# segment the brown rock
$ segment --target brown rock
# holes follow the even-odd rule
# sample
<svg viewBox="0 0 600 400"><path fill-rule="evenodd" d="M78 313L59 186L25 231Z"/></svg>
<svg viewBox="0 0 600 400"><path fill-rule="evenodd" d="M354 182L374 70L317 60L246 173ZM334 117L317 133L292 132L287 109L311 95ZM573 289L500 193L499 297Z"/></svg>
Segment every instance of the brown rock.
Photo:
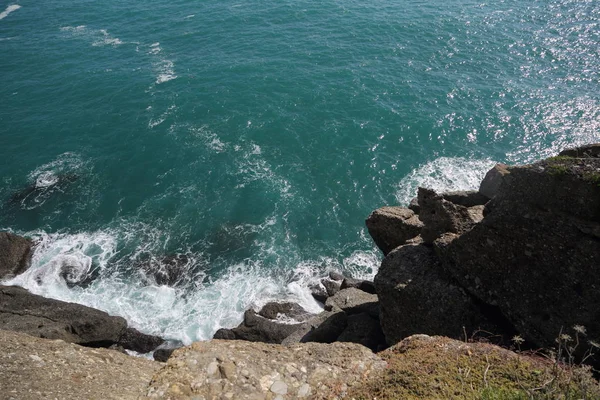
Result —
<svg viewBox="0 0 600 400"><path fill-rule="evenodd" d="M32 244L30 240L13 234L8 232L0 232L0 280L11 278L22 273L29 267L31 259L31 250Z"/></svg>

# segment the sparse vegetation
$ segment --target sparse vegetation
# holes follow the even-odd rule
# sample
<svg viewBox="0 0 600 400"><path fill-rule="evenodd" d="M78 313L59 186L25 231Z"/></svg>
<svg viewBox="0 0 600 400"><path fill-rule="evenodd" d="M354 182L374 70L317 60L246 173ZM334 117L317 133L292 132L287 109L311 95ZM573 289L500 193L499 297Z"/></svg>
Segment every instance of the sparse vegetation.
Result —
<svg viewBox="0 0 600 400"><path fill-rule="evenodd" d="M574 354L577 350L577 346L583 344L582 332L576 332L573 338L562 333L558 340L557 347L552 356L543 356L538 353L520 354L486 343L463 343L437 336L433 341L416 340L414 344L402 345L382 353L390 365L383 375L367 381L358 389L351 393L349 397L357 400L376 399L412 400L423 399L498 400L551 400L600 399L600 386L592 376L590 367L576 364ZM590 356L591 350L585 353Z"/></svg>

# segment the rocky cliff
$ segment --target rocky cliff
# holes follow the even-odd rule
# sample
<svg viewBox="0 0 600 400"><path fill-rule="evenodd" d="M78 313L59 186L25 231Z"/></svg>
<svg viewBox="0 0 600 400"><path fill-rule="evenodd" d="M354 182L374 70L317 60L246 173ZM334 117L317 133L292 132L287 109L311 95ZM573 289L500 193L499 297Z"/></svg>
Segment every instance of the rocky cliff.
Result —
<svg viewBox="0 0 600 400"><path fill-rule="evenodd" d="M294 303L269 303L260 311L248 310L240 326L216 332L214 340L159 353L166 365L131 357L108 350L87 348L0 330L0 381L2 398L108 398L289 399L304 398L409 399L600 398L600 388L583 362L597 367L600 343L600 145L590 145L526 166L498 165L488 172L478 191L441 193L422 187L409 207L386 206L373 212L366 220L367 229L385 256L374 282L360 281L332 272L312 288L314 297L323 303L324 312L313 316ZM0 328L92 346L111 346L148 351L163 341L128 328L124 320L86 307L45 299L14 287L0 287ZM10 276L27 269L32 243L11 234L0 234L0 273ZM555 349L556 353L516 353L506 348Z"/></svg>

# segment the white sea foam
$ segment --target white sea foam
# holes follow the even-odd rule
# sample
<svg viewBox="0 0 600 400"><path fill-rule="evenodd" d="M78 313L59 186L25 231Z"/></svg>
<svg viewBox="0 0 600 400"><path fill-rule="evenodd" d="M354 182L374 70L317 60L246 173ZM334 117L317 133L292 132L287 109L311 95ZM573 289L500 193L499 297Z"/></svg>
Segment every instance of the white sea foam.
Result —
<svg viewBox="0 0 600 400"><path fill-rule="evenodd" d="M153 67L157 74L155 82L156 86L157 85L173 80L177 78L175 71L175 65L173 61L161 56L162 52L162 49L159 42L154 42L149 47L148 54L155 56L156 59L153 63Z"/></svg>
<svg viewBox="0 0 600 400"><path fill-rule="evenodd" d="M21 8L21 6L16 4L12 4L14 5L9 5L4 11L0 13L0 20L4 19L5 18L11 13Z"/></svg>
<svg viewBox="0 0 600 400"><path fill-rule="evenodd" d="M440 192L460 190L472 190L477 189L485 174L495 163L490 160L476 160L459 157L454 158L442 157L425 164L413 170L399 182L396 194L396 199L399 204L407 205L412 198L416 196L418 187L426 187Z"/></svg>
<svg viewBox="0 0 600 400"><path fill-rule="evenodd" d="M89 28L85 25L74 26L69 26L61 27L60 30L64 32L68 33L75 37L87 38L91 41L91 45L95 47L102 46L111 46L115 47L124 43L118 38L112 36L107 30L103 29L96 30Z"/></svg>
<svg viewBox="0 0 600 400"><path fill-rule="evenodd" d="M259 251L255 258L245 260L229 267L211 279L207 279L204 274L192 275L187 287L173 287L150 284L144 279L142 270L134 270L135 260L145 254L159 251L170 238L158 229L139 224L124 222L117 231L110 229L70 234L60 233L28 232L38 243L35 248L30 269L21 275L4 283L22 286L36 294L86 305L126 318L131 325L145 332L189 343L196 340L210 339L216 330L223 327L232 328L242 321L244 311L249 308L259 309L269 301L294 301L310 312L319 313L323 307L311 296L309 286L319 282L319 277L327 270L351 271L357 277L363 277L359 271L365 271L366 276L371 277L376 271L379 260L374 254L359 251L344 259L323 258L298 262L280 271L273 271L272 266L263 265L264 253ZM251 229L266 230L277 222L270 217ZM123 259L123 243L137 243L135 250ZM188 253L190 260L185 267L191 267L199 262L203 256ZM85 285L75 285L93 270L96 277ZM129 274L122 273L128 266Z"/></svg>

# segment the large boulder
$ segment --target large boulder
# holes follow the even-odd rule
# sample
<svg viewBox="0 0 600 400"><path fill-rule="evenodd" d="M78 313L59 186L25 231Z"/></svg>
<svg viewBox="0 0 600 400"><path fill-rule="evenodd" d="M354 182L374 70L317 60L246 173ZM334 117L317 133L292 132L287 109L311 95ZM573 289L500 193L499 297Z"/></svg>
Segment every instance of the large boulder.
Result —
<svg viewBox="0 0 600 400"><path fill-rule="evenodd" d="M299 326L297 330L284 339L281 343L283 345L288 345L307 342L331 343L337 340L337 339L347 326L347 315L339 310L334 311L324 311L308 320Z"/></svg>
<svg viewBox="0 0 600 400"><path fill-rule="evenodd" d="M419 217L424 225L421 231L421 237L425 243L431 243L443 234L448 232L460 234L469 230L477 223L482 220L484 206L465 207L451 202L447 200L441 195L432 190L423 188L418 188L418 198L421 211Z"/></svg>
<svg viewBox="0 0 600 400"><path fill-rule="evenodd" d="M212 338L216 339L243 340L254 342L273 343L280 344L285 338L289 336L301 327L301 324L297 324L285 323L263 317L256 313L254 310L250 309L244 313L244 319L242 323L233 329L219 329Z"/></svg>
<svg viewBox="0 0 600 400"><path fill-rule="evenodd" d="M122 317L111 316L102 311L81 305L47 298L33 294L22 288L14 286L0 286L0 329L22 332L37 337L51 339L58 339L90 347L106 347L117 345L129 350L145 353L150 351L162 343L162 339L155 336L146 335L132 328L128 328L127 323Z"/></svg>
<svg viewBox="0 0 600 400"><path fill-rule="evenodd" d="M375 279L380 305L380 321L388 344L393 345L406 337L417 333L436 334L457 338L464 337L465 333L471 334L480 328L494 329L481 311L478 304L461 288L453 283L444 273L438 259L431 248L421 245L407 245L396 249L385 257Z"/></svg>
<svg viewBox="0 0 600 400"><path fill-rule="evenodd" d="M20 274L26 270L30 264L32 252L32 242L28 239L18 236L8 232L0 232L0 280L8 279Z"/></svg>
<svg viewBox="0 0 600 400"><path fill-rule="evenodd" d="M600 158L557 157L523 167L510 167L495 198L487 206L488 212L484 220L462 235L442 238L435 243L437 252L443 260L445 269L459 285L487 304L496 305L527 339L537 346L553 346L560 331L576 325L585 326L590 340L600 340L600 212Z"/></svg>
<svg viewBox="0 0 600 400"><path fill-rule="evenodd" d="M177 351L169 358L167 365L154 375L145 398L180 399L186 398L223 399L330 399L344 397L348 390L362 383L363 379L380 374L385 368L387 364L365 347L352 343L336 343L332 344L304 343L284 347L270 344L212 340L207 342L198 342Z"/></svg>
<svg viewBox="0 0 600 400"><path fill-rule="evenodd" d="M369 348L373 351L377 351L386 347L386 340L381 327L379 319L367 313L361 313L357 314L354 314L347 317L347 326L335 341L342 342L348 342L357 343Z"/></svg>
<svg viewBox="0 0 600 400"><path fill-rule="evenodd" d="M566 149L560 152L559 156L571 157L580 158L600 158L600 144L596 143L597 144L592 144L581 146L576 148Z"/></svg>
<svg viewBox="0 0 600 400"><path fill-rule="evenodd" d="M291 302L269 302L262 307L258 314L263 317L268 319L275 320L302 321L309 319L312 315L301 306L299 304Z"/></svg>
<svg viewBox="0 0 600 400"><path fill-rule="evenodd" d="M0 330L0 398L26 400L51 399L77 400L84 399L96 399L135 400L145 393L152 376L160 368L162 364L139 357L132 357L112 350L88 348L58 340L49 340L37 338L23 333Z"/></svg>
<svg viewBox="0 0 600 400"><path fill-rule="evenodd" d="M479 193L480 193L490 199L495 197L499 191L503 180L506 175L509 174L508 166L504 164L496 164L492 169L487 172L479 187Z"/></svg>
<svg viewBox="0 0 600 400"><path fill-rule="evenodd" d="M376 309L378 308L378 298L376 294L371 294L356 288L351 287L339 291L333 296L327 299L325 306L326 311L334 311L339 310L343 311L347 314L354 314L364 312L377 313Z"/></svg>
<svg viewBox="0 0 600 400"><path fill-rule="evenodd" d="M397 247L404 244L408 240L414 238L420 234L423 224L414 211L408 208L400 207L382 207L372 212L368 217L365 222L369 232L375 243L385 255Z"/></svg>

